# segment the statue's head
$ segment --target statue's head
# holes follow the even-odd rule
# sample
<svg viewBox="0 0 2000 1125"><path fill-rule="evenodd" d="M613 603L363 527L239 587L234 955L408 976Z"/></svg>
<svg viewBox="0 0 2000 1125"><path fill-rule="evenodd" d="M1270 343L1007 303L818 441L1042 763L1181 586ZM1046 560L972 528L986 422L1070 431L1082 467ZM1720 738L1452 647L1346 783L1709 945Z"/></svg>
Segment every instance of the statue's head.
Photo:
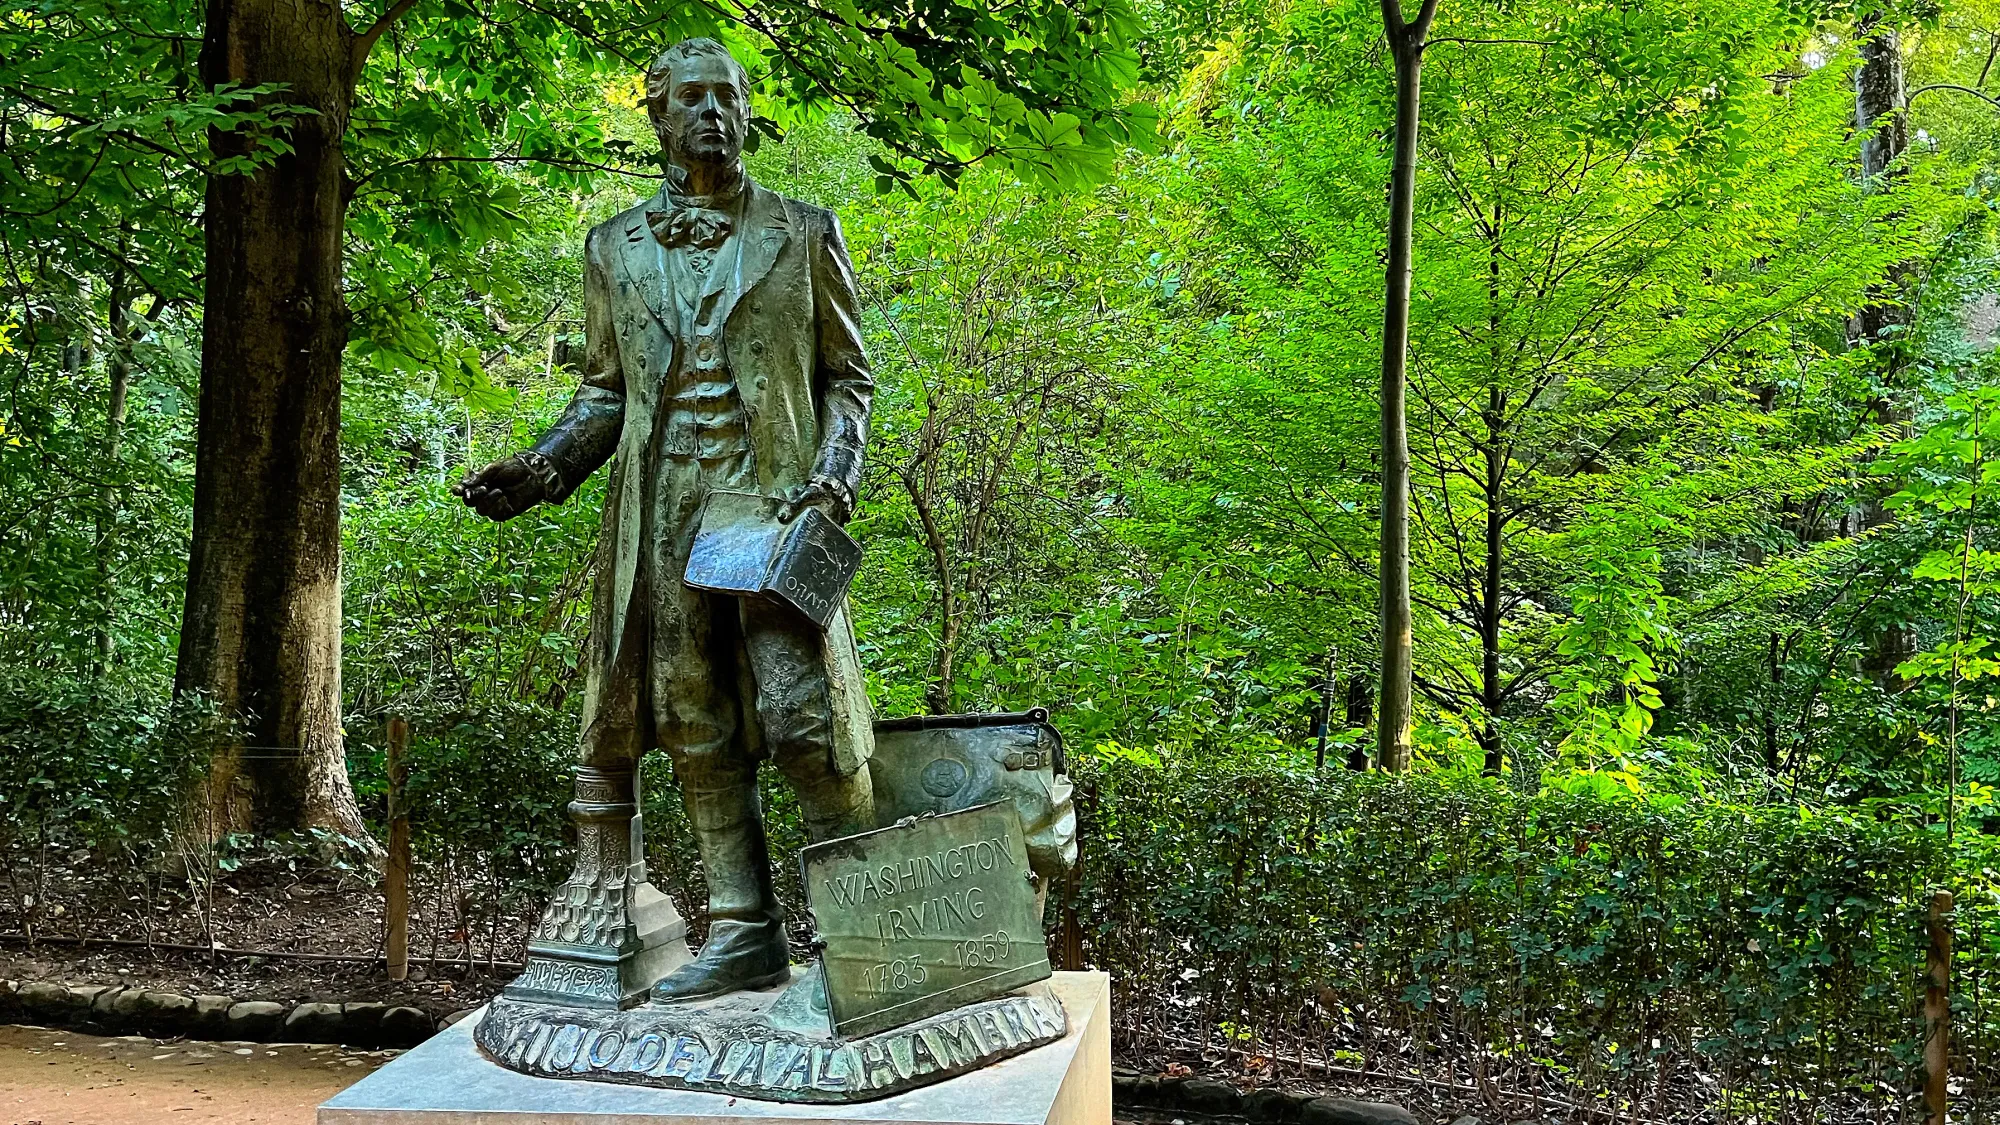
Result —
<svg viewBox="0 0 2000 1125"><path fill-rule="evenodd" d="M741 156L750 117L748 74L721 43L711 38L693 38L674 45L656 59L646 76L648 114L667 158L682 166L731 164Z"/></svg>

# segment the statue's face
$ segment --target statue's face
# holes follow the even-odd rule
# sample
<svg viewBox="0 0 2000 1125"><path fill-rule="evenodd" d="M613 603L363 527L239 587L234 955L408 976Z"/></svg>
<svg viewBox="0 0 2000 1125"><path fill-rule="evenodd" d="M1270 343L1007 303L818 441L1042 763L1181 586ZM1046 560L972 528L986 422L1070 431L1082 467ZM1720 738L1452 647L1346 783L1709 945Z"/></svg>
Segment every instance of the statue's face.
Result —
<svg viewBox="0 0 2000 1125"><path fill-rule="evenodd" d="M651 105L655 127L669 155L682 162L725 163L736 160L741 154L748 126L749 107L735 67L729 60L713 54L702 54L674 63L669 89Z"/></svg>

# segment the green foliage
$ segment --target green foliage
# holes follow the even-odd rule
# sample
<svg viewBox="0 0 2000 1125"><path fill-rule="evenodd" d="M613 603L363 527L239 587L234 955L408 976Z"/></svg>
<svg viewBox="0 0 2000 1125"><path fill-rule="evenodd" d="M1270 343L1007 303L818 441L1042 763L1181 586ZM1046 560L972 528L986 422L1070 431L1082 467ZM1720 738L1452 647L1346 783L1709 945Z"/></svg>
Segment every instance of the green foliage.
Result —
<svg viewBox="0 0 2000 1125"><path fill-rule="evenodd" d="M1099 760L1088 771L1082 822L1090 848L1077 904L1093 964L1111 971L1118 1007L1130 1023L1197 1040L1226 1021L1257 1055L1307 1042L1309 1055L1382 1051L1408 1035L1421 1053L1495 1071L1515 1060L1543 1067L1577 1092L1646 1104L1664 1072L1704 1074L1741 1097L1784 1096L1800 1120L1862 1090L1907 1090L1920 1058L1923 921L1930 889L1952 877L1940 836L1870 819L1781 805L1667 804L1554 790L1527 794L1481 779L1420 772L1402 777L1307 771L1264 758L1154 764Z"/></svg>
<svg viewBox="0 0 2000 1125"><path fill-rule="evenodd" d="M534 703L501 700L473 713L442 708L410 708L405 714L413 731L406 793L415 850L428 861L478 869L515 904L535 903L568 874L572 843L565 809L570 796L570 766L574 758L574 735L558 714ZM379 797L387 793L385 732L374 723L349 729L352 771L358 792Z"/></svg>
<svg viewBox="0 0 2000 1125"><path fill-rule="evenodd" d="M565 802L600 484L499 527L470 516L447 490L462 471L532 442L575 386L583 231L657 187L636 75L652 51L686 34L723 35L756 82L753 176L842 214L879 386L857 534L868 551L853 607L878 713L1048 707L1085 764L1085 927L1137 1020L1250 1049L1404 1052L1554 1068L1578 1098L1611 1097L1636 1116L1690 1070L1718 1079L1710 1102L1773 1117L1900 1097L1913 1059L1920 909L1932 885L1958 888L1967 981L2000 964L1991 786L2000 785L1998 399L1990 388L2000 113L1938 88L1909 106L1912 149L1890 177L1854 178L1853 9L1778 0L1444 6L1426 66L1410 377L1421 773L1401 780L1307 771L1323 731L1332 759L1365 747L1375 672L1379 306L1392 85L1375 6L1356 0L1268 5L1098 2L568 5L420 0L375 47L354 94L344 297L353 316L342 412L346 717L351 772L372 816L384 811L383 719L413 720L412 804L418 851L488 909L528 910L569 863ZM162 704L178 637L201 318L199 208L209 126L254 134L253 162L287 145L283 90L202 92L192 70L202 11L160 0L57 0L0 13L0 659L0 747L7 832L108 848L163 838L193 719ZM1961 0L1902 29L1911 85L1985 85L2000 8ZM663 760L650 761L646 805L654 876L693 913L702 878ZM1961 1026L1980 1083L2000 1026L1970 999ZM800 842L792 796L767 791L780 853ZM1902 319L1869 347L1848 339L1858 313ZM110 422L113 361L130 375L128 416ZM1962 818L1951 853L1935 828L1949 796Z"/></svg>
<svg viewBox="0 0 2000 1125"><path fill-rule="evenodd" d="M1666 625L1667 608L1660 579L1661 553L1655 545L1666 529L1666 517L1644 510L1585 514L1586 523L1565 535L1565 547L1582 560L1582 576L1567 588L1572 616L1554 628L1556 654L1565 660L1562 669L1550 678L1555 694L1550 704L1570 729L1560 749L1591 765L1607 759L1629 769L1626 759L1643 743L1663 702L1657 683L1676 640Z"/></svg>
<svg viewBox="0 0 2000 1125"><path fill-rule="evenodd" d="M139 685L113 681L89 682L14 669L0 676L0 747L5 747L6 781L0 788L0 849L85 846L103 858L150 861L167 847L184 811L180 803L190 781L205 766L209 750L224 733L198 698L165 703Z"/></svg>
<svg viewBox="0 0 2000 1125"><path fill-rule="evenodd" d="M1995 517L2000 515L2000 461L1993 456L2000 443L2000 388L1979 384L1946 398L1928 430L1893 446L1879 467L1904 485L1887 503L1902 512L1912 530L1938 544L1923 551L1908 573L1919 590L1929 591L1940 622L1933 645L1899 664L1897 673L1921 685L1931 713L1925 741L1943 745L1954 770L1962 753L1969 752L1965 775L1973 780L1974 795L2000 777L2000 727L1996 727L1994 691L1986 682L2000 677L2000 552L1994 546Z"/></svg>

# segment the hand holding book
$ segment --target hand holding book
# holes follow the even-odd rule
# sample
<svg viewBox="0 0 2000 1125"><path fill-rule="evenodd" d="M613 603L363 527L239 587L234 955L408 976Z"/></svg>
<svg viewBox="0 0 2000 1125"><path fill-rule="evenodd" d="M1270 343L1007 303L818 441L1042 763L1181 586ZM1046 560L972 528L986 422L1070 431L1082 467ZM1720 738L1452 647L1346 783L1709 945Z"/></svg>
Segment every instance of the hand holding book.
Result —
<svg viewBox="0 0 2000 1125"><path fill-rule="evenodd" d="M844 525L852 515L855 500L842 483L826 477L814 477L811 481L797 490L789 501L780 504L776 514L779 522L788 524L807 508L816 508L829 520L838 525Z"/></svg>
<svg viewBox="0 0 2000 1125"><path fill-rule="evenodd" d="M713 491L705 504L684 575L688 586L740 596L762 596L790 604L825 630L844 601L846 589L859 566L861 549L816 503L807 502L811 486L788 501L737 491Z"/></svg>

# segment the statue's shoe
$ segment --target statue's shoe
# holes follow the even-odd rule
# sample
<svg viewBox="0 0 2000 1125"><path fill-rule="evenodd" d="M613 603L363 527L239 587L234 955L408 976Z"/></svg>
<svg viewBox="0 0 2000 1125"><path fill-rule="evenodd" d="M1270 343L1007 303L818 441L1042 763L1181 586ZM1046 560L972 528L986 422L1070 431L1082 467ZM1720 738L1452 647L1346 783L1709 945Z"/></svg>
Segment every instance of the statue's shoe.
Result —
<svg viewBox="0 0 2000 1125"><path fill-rule="evenodd" d="M775 921L752 923L724 920L713 924L707 941L695 959L683 965L654 984L650 992L653 1001L666 1002L695 1000L783 983L790 975L789 953L782 926Z"/></svg>

